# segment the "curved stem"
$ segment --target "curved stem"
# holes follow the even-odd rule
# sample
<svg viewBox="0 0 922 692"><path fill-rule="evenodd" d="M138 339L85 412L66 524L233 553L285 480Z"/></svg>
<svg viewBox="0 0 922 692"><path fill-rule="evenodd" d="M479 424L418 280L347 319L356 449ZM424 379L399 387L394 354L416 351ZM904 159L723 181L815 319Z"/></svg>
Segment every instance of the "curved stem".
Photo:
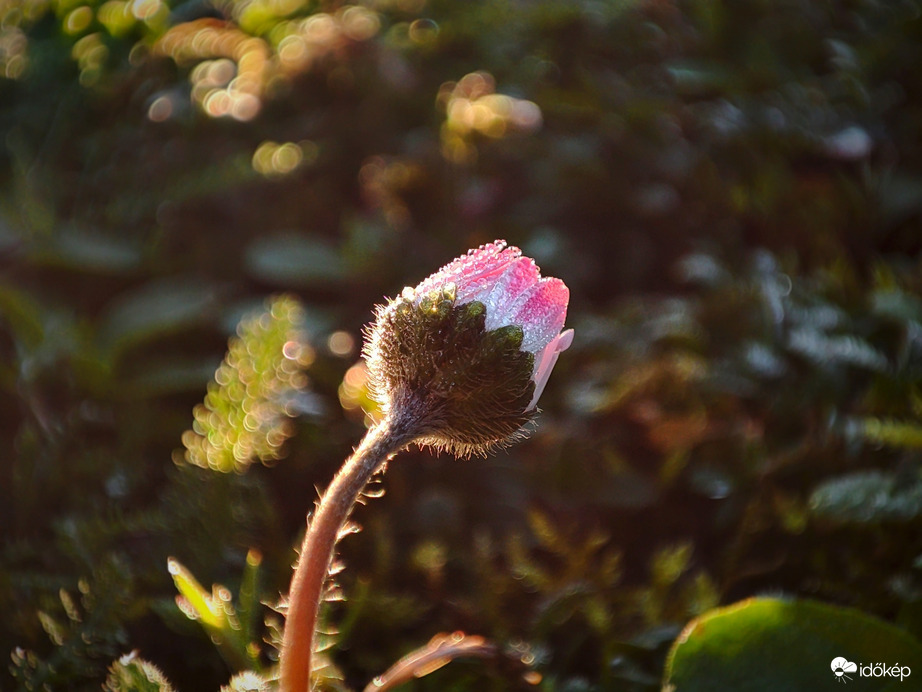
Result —
<svg viewBox="0 0 922 692"><path fill-rule="evenodd" d="M319 608L323 598L325 585L335 546L342 528L356 500L370 478L391 457L412 442L416 435L411 432L412 421L405 416L396 420L389 418L368 431L361 443L339 471L319 502L315 514L310 520L290 586L289 601L280 659L280 689L284 692L309 692L312 666L313 644Z"/></svg>

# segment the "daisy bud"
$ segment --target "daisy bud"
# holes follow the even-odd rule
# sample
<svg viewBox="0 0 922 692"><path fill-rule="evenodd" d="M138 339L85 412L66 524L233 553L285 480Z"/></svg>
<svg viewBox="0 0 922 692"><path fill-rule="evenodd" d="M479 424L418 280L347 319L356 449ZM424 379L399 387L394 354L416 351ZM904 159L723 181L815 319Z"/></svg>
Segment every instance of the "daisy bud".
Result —
<svg viewBox="0 0 922 692"><path fill-rule="evenodd" d="M562 331L570 292L561 279L541 277L538 267L516 247L507 247L504 241L495 241L457 258L414 288L405 288L401 296L376 310L376 321L369 331L365 353L376 399L388 415L413 417L420 443L446 449L457 455L485 454L490 448L513 441L535 414L537 403L559 354L572 343L573 330Z"/></svg>

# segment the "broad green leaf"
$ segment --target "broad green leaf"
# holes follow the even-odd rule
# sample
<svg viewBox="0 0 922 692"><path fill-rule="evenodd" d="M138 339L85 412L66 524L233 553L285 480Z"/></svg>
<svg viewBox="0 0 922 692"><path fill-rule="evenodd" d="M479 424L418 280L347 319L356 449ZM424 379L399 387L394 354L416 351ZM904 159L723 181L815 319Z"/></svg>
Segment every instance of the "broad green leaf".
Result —
<svg viewBox="0 0 922 692"><path fill-rule="evenodd" d="M775 598L754 598L711 611L689 623L674 644L667 661L664 689L676 692L712 692L717 689L738 692L813 692L834 688L836 681L860 683L860 690L877 692L915 689L922 674L922 643L904 630L855 610L807 600L790 600ZM900 677L861 675L865 665L879 665L908 667L911 676L901 682ZM840 657L858 666L855 671L836 675L831 663Z"/></svg>

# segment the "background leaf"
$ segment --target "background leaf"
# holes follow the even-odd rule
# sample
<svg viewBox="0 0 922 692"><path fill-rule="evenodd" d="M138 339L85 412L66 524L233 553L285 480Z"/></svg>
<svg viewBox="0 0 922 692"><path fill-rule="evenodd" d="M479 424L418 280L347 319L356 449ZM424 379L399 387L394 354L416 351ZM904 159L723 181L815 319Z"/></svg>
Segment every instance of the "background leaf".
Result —
<svg viewBox="0 0 922 692"><path fill-rule="evenodd" d="M830 666L833 659L843 657L859 666L884 664L906 666L912 672L922 670L922 644L905 631L852 609L838 607L807 600L785 600L774 598L754 598L710 612L691 622L679 637L670 654L664 684L664 688L693 692L698 690L733 689L756 692L782 689L797 692L829 688L837 680ZM850 676L865 688L876 690L903 690L910 679L883 677L860 679L857 672Z"/></svg>

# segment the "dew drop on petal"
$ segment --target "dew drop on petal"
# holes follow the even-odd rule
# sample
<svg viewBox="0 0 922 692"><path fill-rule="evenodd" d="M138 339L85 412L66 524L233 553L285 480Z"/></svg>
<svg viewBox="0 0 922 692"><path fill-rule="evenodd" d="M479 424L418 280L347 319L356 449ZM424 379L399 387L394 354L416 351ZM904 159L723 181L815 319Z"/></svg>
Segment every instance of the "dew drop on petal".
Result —
<svg viewBox="0 0 922 692"><path fill-rule="evenodd" d="M486 297L484 301L487 307L486 329L491 330L511 324L519 306L527 300L531 289L537 285L540 279L540 272L532 259L525 257L520 257L508 265Z"/></svg>
<svg viewBox="0 0 922 692"><path fill-rule="evenodd" d="M537 287L516 313L514 322L521 325L525 333L521 349L534 353L545 347L562 329L565 321L569 296L569 290L561 280L556 278L545 278L540 281Z"/></svg>
<svg viewBox="0 0 922 692"><path fill-rule="evenodd" d="M502 273L507 265L521 255L521 251L514 247L506 247L505 241L498 240L482 246L454 260L426 279L415 289L418 296L449 283L456 284L457 298L461 304L480 299L479 294L492 285L493 278Z"/></svg>

